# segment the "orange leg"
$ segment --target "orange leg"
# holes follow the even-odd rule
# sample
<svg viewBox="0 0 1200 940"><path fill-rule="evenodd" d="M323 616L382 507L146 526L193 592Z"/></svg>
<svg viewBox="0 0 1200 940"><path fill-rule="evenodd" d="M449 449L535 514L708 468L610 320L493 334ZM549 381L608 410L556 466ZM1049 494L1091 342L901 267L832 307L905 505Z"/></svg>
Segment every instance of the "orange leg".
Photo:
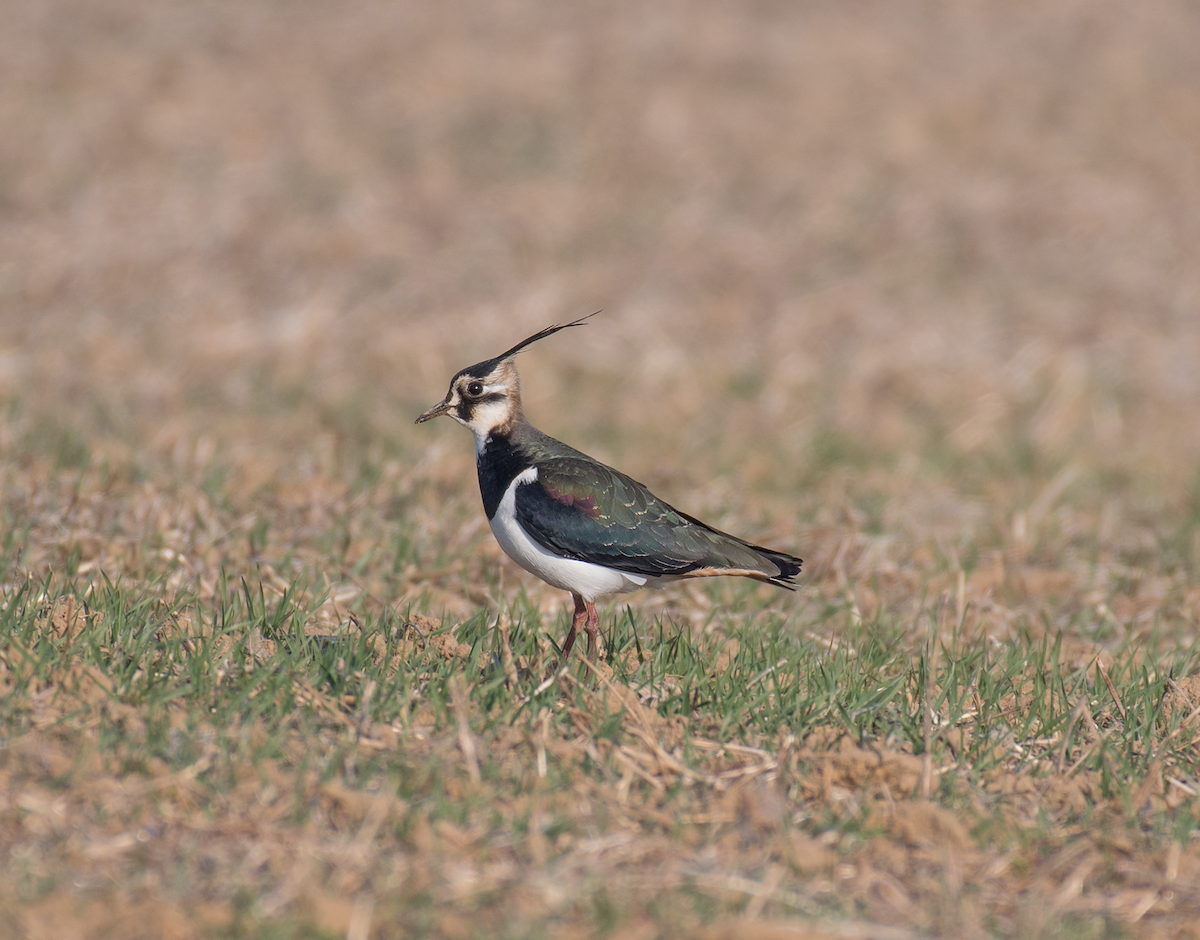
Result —
<svg viewBox="0 0 1200 940"><path fill-rule="evenodd" d="M585 628L588 638L588 659L594 661L599 629L599 618L593 602L586 603L586 610L587 618Z"/></svg>
<svg viewBox="0 0 1200 940"><path fill-rule="evenodd" d="M590 624L590 616L594 611L594 607L591 603L586 604L580 595L573 594L575 609L571 626L562 649L562 654L564 662L569 655L576 639L579 628L583 627L588 633L590 650L592 642L592 633L594 629Z"/></svg>
<svg viewBox="0 0 1200 940"><path fill-rule="evenodd" d="M599 617L593 602L587 602L579 595L573 594L575 608L571 626L562 649L562 654L564 662L569 655L581 627L587 635L587 654L589 660L594 660L599 630Z"/></svg>

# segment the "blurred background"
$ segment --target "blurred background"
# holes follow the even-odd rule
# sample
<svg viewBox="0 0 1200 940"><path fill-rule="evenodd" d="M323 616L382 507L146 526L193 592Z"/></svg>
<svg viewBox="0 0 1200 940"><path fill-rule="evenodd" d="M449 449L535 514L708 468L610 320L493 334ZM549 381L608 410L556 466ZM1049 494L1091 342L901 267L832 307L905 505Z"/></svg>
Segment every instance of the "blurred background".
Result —
<svg viewBox="0 0 1200 940"><path fill-rule="evenodd" d="M543 326L603 309L593 321L522 355L527 412L539 427L622 467L690 510L746 512L759 534L817 522L926 530L945 517L956 532L991 513L997 540L1013 539L1011 511L1091 491L1101 536L1118 532L1132 505L1186 510L1200 445L1200 8L1188 0L907 0L604 3L258 0L31 0L6 6L0 45L0 446L68 467L81 460L129 469L133 483L161 472L220 473L233 495L323 480L370 481L401 472L444 473L476 513L470 439L453 424L413 428L412 418L444 395L449 376Z"/></svg>
<svg viewBox="0 0 1200 940"><path fill-rule="evenodd" d="M1195 920L1195 810L1169 815L1198 785L1162 683L1182 684L1200 628L1200 8L1196 0L0 0L0 591L8 618L36 616L55 673L25 651L0 663L10 713L35 729L0 760L0 923L16 898L35 898L44 936L103 935L107 921L87 901L111 890L127 936L189 936L209 922L248 937L244 913L331 908L329 935L366 936L377 890L376 925L460 924L412 929L447 937L526 923L635 936L643 909L672 936L700 936L659 891L702 872L736 875L751 937L763 907L866 917L944 936L1157 935ZM806 559L798 594L739 579L696 580L606 603L602 628L671 651L687 626L696 644L630 702L625 741L663 740L645 760L668 784L596 761L590 741L618 743L625 707L588 697L604 725L496 709L494 674L462 669L487 718L483 789L459 789L472 735L452 685L419 692L437 671L495 625L546 653L564 636L571 600L504 561L479 505L471 435L449 420L413 426L461 367L492 357L536 330L601 310L600 315L521 353L526 414L543 430L619 467L689 514ZM725 704L682 697L688 718L654 708L681 689L724 689L732 649L825 649L866 687L888 687L868 708L914 716L940 630L947 702L998 669L971 713L996 745L977 798L943 787L944 803L908 804L909 775L921 733L907 716L853 773L825 759L817 798L668 777L662 754L737 732ZM401 710L390 765L367 750L374 681L311 689L282 625L290 604L293 630L368 638L435 634L425 654L406 639L386 668L413 670L375 697ZM187 692L120 645L136 633L136 649L203 649L180 679L213 672ZM1098 692L1087 747L1073 668L1102 673L1106 661L1131 710ZM382 771L411 809L345 797ZM799 760L791 736L752 743L737 760ZM106 622L85 605L108 578L130 599ZM188 709L223 682L234 711ZM803 745L820 755L843 732L833 723ZM156 898L176 906L172 929L153 927ZM530 787L533 744L555 773ZM972 730L939 731L960 761ZM147 682L136 713L113 688ZM311 738L290 712L325 722Z"/></svg>

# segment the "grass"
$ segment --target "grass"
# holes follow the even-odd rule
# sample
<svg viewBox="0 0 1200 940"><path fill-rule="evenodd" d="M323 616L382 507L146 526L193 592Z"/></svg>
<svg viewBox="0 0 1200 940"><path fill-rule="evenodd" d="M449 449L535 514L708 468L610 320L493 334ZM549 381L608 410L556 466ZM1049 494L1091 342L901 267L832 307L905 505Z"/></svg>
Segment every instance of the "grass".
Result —
<svg viewBox="0 0 1200 940"><path fill-rule="evenodd" d="M1029 873L1055 867L1076 833L1088 833L1097 874L1092 892L1070 905L1116 925L1123 913L1102 890L1126 881L1112 853L1141 859L1178 858L1196 827L1198 762L1190 701L1178 683L1195 673L1194 653L1161 643L1120 644L1101 660L1069 662L1062 634L1024 632L1010 643L965 636L940 603L922 608L916 624L892 615L864 623L844 604L787 616L743 588L699 631L614 606L604 620L605 663L560 666L554 642L562 629L527 602L456 623L349 602L336 630L313 629L330 590L307 583L222 578L208 597L148 581L132 587L99 576L68 582L52 577L15 583L2 597L3 775L22 794L10 819L24 834L8 871L11 904L34 906L73 885L99 897L114 883L155 887L189 913L223 894L227 920L209 924L213 936L298 929L345 916L336 896L371 897L382 935L449 934L439 911L470 910L469 936L537 935L567 917L606 933L637 922L665 935L699 928L751 903L761 913L834 922L879 912L879 898L833 890L828 873L875 866L888 850L925 865L929 882L914 890L920 930L980 929L1024 936ZM620 847L657 845L668 859L631 882ZM527 867L553 871L565 904L532 898ZM302 897L292 859L311 853ZM1074 912L1039 913L1066 930Z"/></svg>
<svg viewBox="0 0 1200 940"><path fill-rule="evenodd" d="M843 512L838 522L821 506L804 522L810 579L795 597L748 581L693 584L604 608L601 663L558 661L568 611L532 581L514 586L473 505L470 482L388 460L364 477L358 452L370 435L344 435L335 480L295 491L272 480L249 494L234 474L147 464L137 471L89 454L81 465L61 464L59 442L85 432L41 433L33 420L5 463L0 724L10 852L2 904L29 924L52 924L67 911L100 934L129 934L135 922L177 936L340 935L370 922L370 936L524 936L641 931L668 938L800 919L816 929L874 931L899 923L916 935L1120 935L1134 925L1188 920L1198 900L1188 879L1200 811L1194 563L1189 551L1190 506L1133 534L1119 551L1095 535L1096 518L1126 485L1040 461L1023 476L963 457L918 463L915 482L896 489L892 454L852 464L817 447L802 478ZM1000 518L1026 517L1024 536L995 522L923 542L895 531L898 507L948 476L1010 500Z"/></svg>

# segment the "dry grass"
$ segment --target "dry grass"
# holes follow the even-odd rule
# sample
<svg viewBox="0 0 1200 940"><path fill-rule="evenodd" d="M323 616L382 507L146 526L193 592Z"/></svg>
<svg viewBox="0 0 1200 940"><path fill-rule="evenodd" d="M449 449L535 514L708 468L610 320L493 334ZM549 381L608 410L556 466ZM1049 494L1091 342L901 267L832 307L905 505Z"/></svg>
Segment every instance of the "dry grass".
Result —
<svg viewBox="0 0 1200 940"><path fill-rule="evenodd" d="M364 936L875 937L1194 936L1200 917L1195 642L1200 610L1200 12L1188 2L938 2L415 5L32 0L7 11L0 37L0 388L0 692L0 915L24 937ZM456 371L539 327L602 307L605 314L523 356L527 410L539 427L618 465L689 511L807 559L799 596L736 583L678 587L605 610L609 662L540 684L565 625L564 599L503 562L477 505L469 439L457 427L410 426Z"/></svg>

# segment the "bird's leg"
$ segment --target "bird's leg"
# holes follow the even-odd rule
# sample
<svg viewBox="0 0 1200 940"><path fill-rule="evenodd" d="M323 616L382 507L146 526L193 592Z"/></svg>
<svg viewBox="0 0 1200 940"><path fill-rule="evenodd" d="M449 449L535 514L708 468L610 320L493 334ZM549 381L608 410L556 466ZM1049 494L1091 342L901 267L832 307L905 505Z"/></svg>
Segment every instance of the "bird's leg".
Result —
<svg viewBox="0 0 1200 940"><path fill-rule="evenodd" d="M588 638L588 659L593 661L599 630L599 618L594 603L587 601L586 608L586 612L587 618L585 628Z"/></svg>
<svg viewBox="0 0 1200 940"><path fill-rule="evenodd" d="M582 597L577 594L573 594L575 609L571 626L562 649L562 656L565 662L570 653L576 638L578 630L588 616L588 608L592 605L586 605ZM591 635L589 631L589 649L591 641Z"/></svg>

